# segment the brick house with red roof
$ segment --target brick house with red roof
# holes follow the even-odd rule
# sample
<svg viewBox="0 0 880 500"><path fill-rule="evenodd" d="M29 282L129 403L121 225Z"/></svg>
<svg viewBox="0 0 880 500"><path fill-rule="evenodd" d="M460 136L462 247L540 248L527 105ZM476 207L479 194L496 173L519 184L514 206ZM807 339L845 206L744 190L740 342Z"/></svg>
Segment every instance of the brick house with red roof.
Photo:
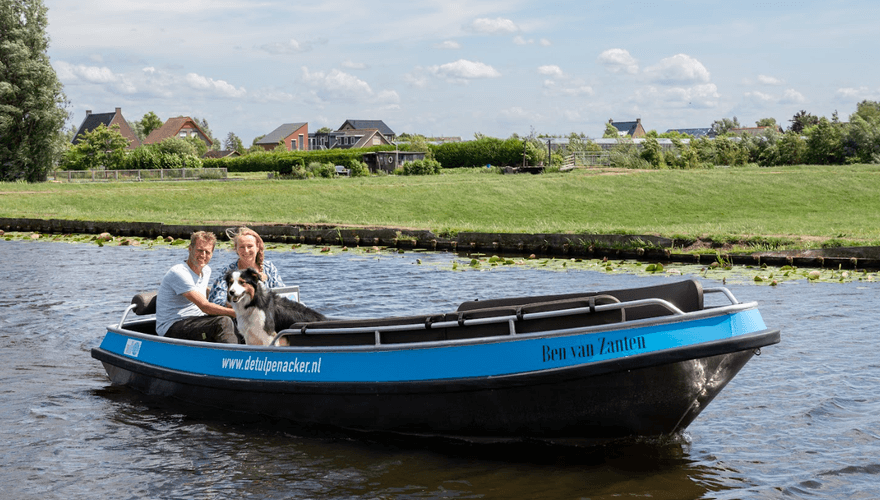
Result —
<svg viewBox="0 0 880 500"><path fill-rule="evenodd" d="M160 127L152 132L144 139L143 144L156 144L166 139L173 137L178 137L182 138L191 137L197 137L204 142L210 148L213 143L212 139L206 134L191 117L180 117L170 118Z"/></svg>

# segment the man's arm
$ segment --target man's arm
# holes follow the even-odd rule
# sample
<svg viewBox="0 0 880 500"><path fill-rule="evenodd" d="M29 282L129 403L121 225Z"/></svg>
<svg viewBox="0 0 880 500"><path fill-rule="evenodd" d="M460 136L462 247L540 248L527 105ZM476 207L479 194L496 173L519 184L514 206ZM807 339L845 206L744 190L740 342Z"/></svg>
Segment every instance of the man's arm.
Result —
<svg viewBox="0 0 880 500"><path fill-rule="evenodd" d="M205 294L194 291L189 291L182 295L194 304L203 312L209 315L235 317L235 313L233 309L218 305L207 300Z"/></svg>

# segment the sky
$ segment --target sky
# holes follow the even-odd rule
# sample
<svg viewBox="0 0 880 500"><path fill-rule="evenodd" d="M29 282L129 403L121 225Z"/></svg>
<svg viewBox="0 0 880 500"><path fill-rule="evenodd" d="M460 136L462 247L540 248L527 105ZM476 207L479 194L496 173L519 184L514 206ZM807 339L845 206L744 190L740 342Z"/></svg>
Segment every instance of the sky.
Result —
<svg viewBox="0 0 880 500"><path fill-rule="evenodd" d="M736 117L742 126L754 126L758 119L773 118L785 129L799 110L830 119L835 110L845 122L861 100L880 100L880 65L873 64L880 50L880 1L866 0L704 2L700 1L533 1L511 0L377 1L322 0L318 2L202 0L44 0L48 13L49 56L69 102L69 126L80 126L87 110L97 113L120 109L130 123L153 111L163 120L186 115L206 120L214 136L223 142L231 131L247 145L285 123L307 122L311 132L325 126L335 130L347 119L382 120L395 132L472 139L478 134L501 138L528 134L602 136L607 120L630 121L640 118L646 130L710 127L715 120Z"/></svg>

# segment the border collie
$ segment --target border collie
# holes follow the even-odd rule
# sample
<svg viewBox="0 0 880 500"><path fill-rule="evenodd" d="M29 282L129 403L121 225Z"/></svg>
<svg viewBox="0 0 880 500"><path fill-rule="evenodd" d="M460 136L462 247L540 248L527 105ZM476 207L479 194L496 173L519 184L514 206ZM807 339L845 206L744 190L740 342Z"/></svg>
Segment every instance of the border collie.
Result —
<svg viewBox="0 0 880 500"><path fill-rule="evenodd" d="M322 321L327 319L324 315L301 304L290 300L271 291L261 280L260 274L252 267L242 271L236 270L230 271L224 276L228 290L228 299L235 311L237 327L248 345L269 345L278 331L288 328L292 323ZM280 338L277 345L289 345L286 339Z"/></svg>

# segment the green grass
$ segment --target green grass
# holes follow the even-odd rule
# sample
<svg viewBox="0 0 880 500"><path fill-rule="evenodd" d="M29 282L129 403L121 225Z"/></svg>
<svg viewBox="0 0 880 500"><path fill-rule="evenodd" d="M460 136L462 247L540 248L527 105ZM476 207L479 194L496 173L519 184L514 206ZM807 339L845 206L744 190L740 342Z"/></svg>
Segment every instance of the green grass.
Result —
<svg viewBox="0 0 880 500"><path fill-rule="evenodd" d="M780 248L830 240L845 244L878 244L880 240L880 165L804 166L770 168L724 168L694 171L639 171L587 170L541 175L494 175L475 170L449 172L439 176L399 176L298 180L267 180L264 174L235 181L202 181L72 184L40 184L0 183L0 217L13 217L177 223L231 222L386 226L430 229L438 233L453 234L463 231L525 233L654 234L687 238L707 237Z"/></svg>

